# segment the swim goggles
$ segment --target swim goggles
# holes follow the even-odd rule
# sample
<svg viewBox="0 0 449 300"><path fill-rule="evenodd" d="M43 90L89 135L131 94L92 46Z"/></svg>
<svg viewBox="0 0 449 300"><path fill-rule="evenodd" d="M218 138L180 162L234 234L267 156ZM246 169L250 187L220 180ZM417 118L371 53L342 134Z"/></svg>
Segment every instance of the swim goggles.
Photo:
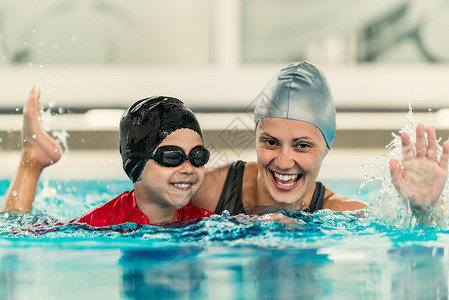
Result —
<svg viewBox="0 0 449 300"><path fill-rule="evenodd" d="M154 154L140 153L129 153L129 158L139 158L152 159L160 165L167 167L176 167L182 164L185 160L189 160L193 167L199 167L203 166L208 162L210 155L209 151L203 146L196 146L190 151L188 157L185 153L182 148L175 146L163 146L158 148Z"/></svg>

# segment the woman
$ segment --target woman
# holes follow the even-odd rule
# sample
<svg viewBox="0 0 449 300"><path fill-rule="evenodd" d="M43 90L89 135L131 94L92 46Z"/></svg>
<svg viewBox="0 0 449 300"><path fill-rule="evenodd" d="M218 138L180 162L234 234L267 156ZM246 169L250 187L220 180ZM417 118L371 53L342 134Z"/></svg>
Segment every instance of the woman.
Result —
<svg viewBox="0 0 449 300"><path fill-rule="evenodd" d="M233 215L241 213L254 214L268 213L284 209L313 212L322 209L329 209L334 211L357 210L368 206L365 202L344 197L333 192L316 180L323 160L331 148L336 129L334 104L328 84L323 74L314 66L306 62L301 62L288 65L272 78L256 99L255 113L257 156L257 162L246 162L239 161L219 167L208 172L201 188L194 196L192 203L219 214L227 210ZM407 133L402 135L402 143L404 158L401 167L398 161L392 160L390 166L393 183L402 196L410 202L413 208L420 208L420 213L437 205L446 180L449 151L449 142L444 142L440 161L437 160L437 143L434 128L428 128L426 142L424 126L420 124L417 128L416 155Z"/></svg>

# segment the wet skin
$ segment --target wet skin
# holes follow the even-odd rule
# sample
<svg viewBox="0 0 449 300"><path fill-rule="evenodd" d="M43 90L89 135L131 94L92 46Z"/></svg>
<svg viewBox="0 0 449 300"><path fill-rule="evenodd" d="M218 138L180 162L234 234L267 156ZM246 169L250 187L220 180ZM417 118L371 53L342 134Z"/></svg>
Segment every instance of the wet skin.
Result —
<svg viewBox="0 0 449 300"><path fill-rule="evenodd" d="M150 158L146 164L139 178L134 184L136 196L136 200L138 208L147 215L151 224L167 223L177 221L177 209L186 206L193 195L200 187L205 175L205 167L195 167L187 160L177 167L168 167L162 166ZM197 132L189 129L178 129L165 138L154 152L159 148L163 146L176 146L182 148L187 155L195 146L203 145L201 138Z"/></svg>
<svg viewBox="0 0 449 300"><path fill-rule="evenodd" d="M0 209L2 211L8 211L13 214L31 213L38 180L41 173L44 168L57 162L62 156L62 151L60 146L56 140L43 130L41 123L42 106L39 101L40 95L40 90L34 86L30 93L27 101L24 107L22 135L23 139L21 158L17 172L10 185L4 200Z"/></svg>
<svg viewBox="0 0 449 300"><path fill-rule="evenodd" d="M266 118L259 121L256 132L257 158L258 173L257 178L257 191L258 205L271 205L292 210L297 210L306 208L310 202L315 186L315 182L321 167L322 162L328 151L324 138L320 130L313 125L302 121L274 118Z"/></svg>

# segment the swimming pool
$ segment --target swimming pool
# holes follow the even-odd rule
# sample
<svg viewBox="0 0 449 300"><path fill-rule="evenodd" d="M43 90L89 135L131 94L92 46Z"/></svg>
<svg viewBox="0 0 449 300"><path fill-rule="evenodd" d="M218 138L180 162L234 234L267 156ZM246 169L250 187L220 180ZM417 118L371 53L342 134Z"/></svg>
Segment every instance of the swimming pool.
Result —
<svg viewBox="0 0 449 300"><path fill-rule="evenodd" d="M435 228L399 227L371 218L359 218L350 214L321 211L313 215L298 213L291 215L298 220L298 225L291 226L273 222L262 222L246 217L217 216L209 219L164 227L142 226L129 224L100 229L78 224L55 225L57 221L67 221L80 215L91 207L108 200L125 189L132 188L130 182L122 180L109 181L83 181L71 180L66 182L58 181L45 181L40 184L34 214L25 217L0 219L0 288L2 296L7 299L133 299L156 297L166 299L340 299L379 298L386 299L409 298L448 298L448 231ZM332 189L343 194L375 203L380 188L377 183L369 184L359 191L360 182L333 180L325 183ZM0 184L0 196L5 193L9 181L3 180Z"/></svg>

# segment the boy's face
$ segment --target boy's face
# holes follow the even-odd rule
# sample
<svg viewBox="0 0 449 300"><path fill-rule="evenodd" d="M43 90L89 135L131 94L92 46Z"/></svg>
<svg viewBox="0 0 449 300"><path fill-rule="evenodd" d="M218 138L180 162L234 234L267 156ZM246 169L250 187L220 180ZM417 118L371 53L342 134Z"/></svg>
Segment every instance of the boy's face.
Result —
<svg viewBox="0 0 449 300"><path fill-rule="evenodd" d="M152 159L149 159L146 164L139 178L134 184L137 194L146 195L141 199L137 199L137 205L142 204L144 200L146 205L154 205L163 208L171 208L176 207L178 209L187 205L193 195L200 187L205 176L205 166L193 167L189 160L185 160L181 165L174 167L166 167L159 164ZM199 134L193 130L184 128L174 131L165 138L155 151L162 146L176 146L182 149L187 156L194 147L203 145L202 140ZM137 193L138 190L143 193Z"/></svg>

